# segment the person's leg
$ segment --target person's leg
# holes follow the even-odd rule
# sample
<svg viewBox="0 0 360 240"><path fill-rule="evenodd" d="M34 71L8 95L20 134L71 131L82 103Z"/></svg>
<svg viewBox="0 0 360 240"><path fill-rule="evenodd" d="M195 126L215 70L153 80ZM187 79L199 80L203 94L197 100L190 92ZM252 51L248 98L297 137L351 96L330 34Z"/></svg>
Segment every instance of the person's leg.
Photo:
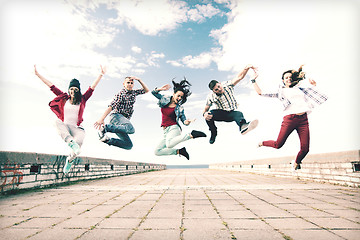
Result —
<svg viewBox="0 0 360 240"><path fill-rule="evenodd" d="M281 127L278 137L276 141L271 140L265 141L262 142L262 146L272 147L278 149L282 147L286 141L288 137L295 128L294 123L293 116L289 116L289 115L284 117Z"/></svg>
<svg viewBox="0 0 360 240"><path fill-rule="evenodd" d="M70 133L70 129L68 127L65 123L58 119L55 122L55 126L57 130L58 133L63 140L67 143L74 139L73 138Z"/></svg>
<svg viewBox="0 0 360 240"><path fill-rule="evenodd" d="M80 152L80 147L76 141L75 140L71 133L70 126L58 119L58 120L55 121L55 126L60 136L68 145L72 150L73 152L73 154L78 155Z"/></svg>
<svg viewBox="0 0 360 240"><path fill-rule="evenodd" d="M213 144L215 141L217 134L217 128L215 124L215 121L225 121L228 119L227 116L227 112L223 110L217 109L215 109L210 111L212 117L210 120L206 120L206 122L209 127L211 134L210 141L209 139L210 144Z"/></svg>
<svg viewBox="0 0 360 240"><path fill-rule="evenodd" d="M105 132L120 133L132 134L136 131L135 130L129 119L128 119L121 114L117 113L112 113L110 116L110 122L104 126L105 130Z"/></svg>
<svg viewBox="0 0 360 240"><path fill-rule="evenodd" d="M82 127L74 126L69 126L70 132L70 133L72 136L75 142L81 147L83 143L85 136L85 131Z"/></svg>
<svg viewBox="0 0 360 240"><path fill-rule="evenodd" d="M308 122L307 115L305 114L301 116L299 116L299 124L297 128L296 129L299 136L300 142L300 150L296 158L296 162L297 164L301 164L301 162L305 157L309 151L310 135Z"/></svg>
<svg viewBox="0 0 360 240"><path fill-rule="evenodd" d="M244 117L242 112L238 111L231 111L230 113L229 111L226 117L226 122L230 122L235 121L235 122L239 127L239 129L240 131L242 126L245 122L246 124L246 121Z"/></svg>
<svg viewBox="0 0 360 240"><path fill-rule="evenodd" d="M133 144L128 134L124 133L117 133L115 134L119 137L117 138L111 138L107 141L105 143L111 146L114 146L128 150L132 149L133 145Z"/></svg>
<svg viewBox="0 0 360 240"><path fill-rule="evenodd" d="M129 150L132 149L133 145L131 140L128 134L132 134L136 131L135 130L129 119L125 118L122 114L118 114L114 113L110 115L110 122L109 124L105 124L105 132L110 132L114 133L119 137L117 138L110 138L104 142L108 144L109 145Z"/></svg>
<svg viewBox="0 0 360 240"><path fill-rule="evenodd" d="M165 129L164 130L164 137L162 141L160 142L155 151L155 154L159 156L166 155L175 155L178 153L178 149L174 149L173 147L180 143L190 139L190 134L181 134L181 130L179 126L177 125L172 125L174 126L170 126Z"/></svg>

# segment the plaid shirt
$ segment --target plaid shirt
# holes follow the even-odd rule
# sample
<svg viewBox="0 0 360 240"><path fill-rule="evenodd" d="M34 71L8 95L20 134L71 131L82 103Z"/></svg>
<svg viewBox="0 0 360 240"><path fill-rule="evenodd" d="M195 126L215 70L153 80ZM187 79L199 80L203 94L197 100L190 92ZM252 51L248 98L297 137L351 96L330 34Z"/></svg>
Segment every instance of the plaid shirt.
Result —
<svg viewBox="0 0 360 240"><path fill-rule="evenodd" d="M302 87L303 84L299 84L293 87L296 87L304 93L305 99L311 109L315 107L314 103L315 104L319 105L325 102L328 98L327 96L319 92L313 87L311 85L306 87ZM282 103L284 107L284 111L291 103L283 94L283 89L286 87L282 84L281 84L277 93L273 93L261 94L261 96L278 98Z"/></svg>
<svg viewBox="0 0 360 240"><path fill-rule="evenodd" d="M220 109L228 111L231 111L237 109L237 102L234 95L234 86L231 81L232 80L221 83L221 84L224 90L224 94L218 95L213 92L210 93L207 98L206 103L207 106L212 106L212 104L216 104L216 109Z"/></svg>
<svg viewBox="0 0 360 240"><path fill-rule="evenodd" d="M129 91L125 89L123 89L118 93L116 94L113 100L109 105L112 109L114 113L118 113L122 114L126 118L130 119L134 111L133 108L134 104L136 100L136 96L141 94L145 94L145 90L144 89L132 90Z"/></svg>

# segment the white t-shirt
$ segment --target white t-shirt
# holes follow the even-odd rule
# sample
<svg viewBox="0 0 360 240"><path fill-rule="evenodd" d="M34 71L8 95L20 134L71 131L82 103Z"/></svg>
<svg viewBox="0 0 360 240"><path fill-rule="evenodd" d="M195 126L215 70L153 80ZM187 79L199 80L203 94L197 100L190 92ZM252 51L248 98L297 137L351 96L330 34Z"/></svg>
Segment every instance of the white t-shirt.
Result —
<svg viewBox="0 0 360 240"><path fill-rule="evenodd" d="M66 101L64 108L64 122L65 124L77 126L79 110L80 108L80 104L76 105L71 104L69 99L68 101Z"/></svg>
<svg viewBox="0 0 360 240"><path fill-rule="evenodd" d="M282 90L283 96L289 100L291 104L283 111L284 116L291 114L296 114L310 111L311 109L306 100L304 92L299 89L300 88L295 87L293 88L283 88Z"/></svg>

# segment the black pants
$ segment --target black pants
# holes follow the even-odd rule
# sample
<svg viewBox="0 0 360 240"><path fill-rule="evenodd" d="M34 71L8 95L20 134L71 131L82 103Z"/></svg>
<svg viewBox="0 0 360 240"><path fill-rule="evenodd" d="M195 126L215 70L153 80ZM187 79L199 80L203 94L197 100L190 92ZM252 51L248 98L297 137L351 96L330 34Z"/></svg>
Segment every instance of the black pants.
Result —
<svg viewBox="0 0 360 240"><path fill-rule="evenodd" d="M215 132L217 131L217 127L215 125L215 121L217 121L230 122L235 121L238 126L240 131L241 129L242 124L246 123L246 121L244 117L242 112L238 111L228 111L217 109L215 109L210 111L213 116L209 121L207 119L206 122L209 127L209 129L211 132Z"/></svg>

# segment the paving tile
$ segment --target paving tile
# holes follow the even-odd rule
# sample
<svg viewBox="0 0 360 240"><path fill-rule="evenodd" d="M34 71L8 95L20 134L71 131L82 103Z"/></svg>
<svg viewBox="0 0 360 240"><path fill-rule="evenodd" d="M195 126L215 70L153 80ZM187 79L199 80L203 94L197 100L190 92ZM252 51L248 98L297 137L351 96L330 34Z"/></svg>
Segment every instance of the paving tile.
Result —
<svg viewBox="0 0 360 240"><path fill-rule="evenodd" d="M66 186L44 189L40 191L7 196L0 198L0 238L4 236L8 239L50 239L114 239L181 239L186 240L197 239L283 239L288 237L293 240L302 239L355 239L360 230L359 222L360 190L356 188L298 181L292 178L277 178L259 175L206 169L175 169L162 171L83 182ZM330 229L321 229L319 226Z"/></svg>

